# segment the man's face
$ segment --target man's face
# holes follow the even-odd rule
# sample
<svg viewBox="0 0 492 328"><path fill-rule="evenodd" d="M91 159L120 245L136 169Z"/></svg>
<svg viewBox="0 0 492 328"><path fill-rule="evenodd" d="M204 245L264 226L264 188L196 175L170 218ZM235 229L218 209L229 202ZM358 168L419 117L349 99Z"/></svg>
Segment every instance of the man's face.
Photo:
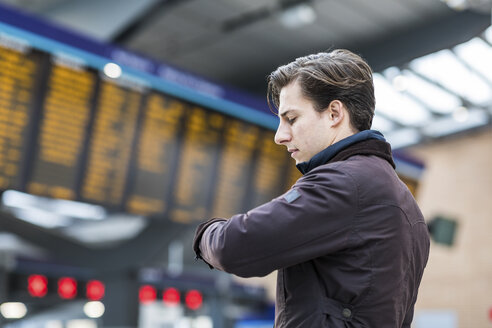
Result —
<svg viewBox="0 0 492 328"><path fill-rule="evenodd" d="M315 110L312 102L303 96L298 82L293 82L281 89L279 100L279 114L280 122L274 139L277 144L286 146L291 155L295 159L296 164L310 160L313 156L332 144L334 138L334 134L329 110L320 113Z"/></svg>

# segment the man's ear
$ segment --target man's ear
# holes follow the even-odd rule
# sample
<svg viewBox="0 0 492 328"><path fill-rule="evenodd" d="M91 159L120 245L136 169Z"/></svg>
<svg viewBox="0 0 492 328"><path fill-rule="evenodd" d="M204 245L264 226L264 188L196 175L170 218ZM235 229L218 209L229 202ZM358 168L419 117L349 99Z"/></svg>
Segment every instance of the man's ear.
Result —
<svg viewBox="0 0 492 328"><path fill-rule="evenodd" d="M336 126L340 124L344 119L346 112L346 110L344 105L341 101L337 100L334 100L330 102L330 103L327 110L332 126Z"/></svg>

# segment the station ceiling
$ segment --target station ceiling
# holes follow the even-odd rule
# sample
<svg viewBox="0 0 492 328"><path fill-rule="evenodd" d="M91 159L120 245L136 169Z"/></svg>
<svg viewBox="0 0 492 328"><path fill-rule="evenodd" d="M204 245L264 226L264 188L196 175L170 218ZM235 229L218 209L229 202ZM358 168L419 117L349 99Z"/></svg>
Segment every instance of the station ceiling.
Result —
<svg viewBox="0 0 492 328"><path fill-rule="evenodd" d="M225 85L236 87L264 99L266 88L266 76L277 67L303 55L338 48L347 48L362 55L377 73L375 79L377 104L374 128L382 131L396 149L484 127L490 127L492 120L492 69L490 64L492 35L491 24L491 0L229 0L28 0L0 0L5 3L92 38L121 46L142 55L167 63Z"/></svg>
<svg viewBox="0 0 492 328"><path fill-rule="evenodd" d="M395 149L492 127L492 57L491 0L249 0L0 0L0 2L38 16L52 23L103 42L115 44L147 57L173 65L216 82L240 89L260 98L265 98L267 75L277 67L303 55L338 48L346 48L362 55L374 69L377 102L374 128L382 131ZM161 238L172 242L172 236L185 229L180 226L160 228L132 218L114 217L101 225L73 224L65 229L42 234L33 226L11 217L3 219L1 225L9 225L7 230L13 232L50 251L64 249L67 257L76 252L80 263L104 266L104 262L113 255L107 253L95 264L87 247L80 247L80 243L92 243L79 238L90 235L93 240L135 238L131 247L137 254L150 246L145 242L152 240L156 230L167 230L168 235ZM126 258L123 251L116 256L124 266ZM191 240L193 231L187 231L184 240ZM29 245L22 243L30 255L34 252ZM131 234L141 232L138 238Z"/></svg>
<svg viewBox="0 0 492 328"><path fill-rule="evenodd" d="M338 48L347 48L362 55L377 73L375 78L377 106L374 128L382 131L396 149L491 125L492 118L492 70L490 62L492 35L490 28L491 0L344 0L114 0L0 0L5 3L92 38L121 46L142 55L167 63L225 85L236 87L263 98L266 90L266 76L277 67L303 55Z"/></svg>

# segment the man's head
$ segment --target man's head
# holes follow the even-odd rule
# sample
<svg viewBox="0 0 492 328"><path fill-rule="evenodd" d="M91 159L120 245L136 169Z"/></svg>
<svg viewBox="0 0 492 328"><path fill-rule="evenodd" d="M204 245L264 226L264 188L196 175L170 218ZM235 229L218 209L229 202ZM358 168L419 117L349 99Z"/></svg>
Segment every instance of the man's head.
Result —
<svg viewBox="0 0 492 328"><path fill-rule="evenodd" d="M268 87L268 101L277 107L280 121L275 140L278 144L286 145L297 163L308 160L317 153L332 144L346 137L359 131L370 129L374 113L375 103L374 90L371 69L363 59L347 50L335 50L328 53L321 53L299 58L289 64L280 67L269 76Z"/></svg>

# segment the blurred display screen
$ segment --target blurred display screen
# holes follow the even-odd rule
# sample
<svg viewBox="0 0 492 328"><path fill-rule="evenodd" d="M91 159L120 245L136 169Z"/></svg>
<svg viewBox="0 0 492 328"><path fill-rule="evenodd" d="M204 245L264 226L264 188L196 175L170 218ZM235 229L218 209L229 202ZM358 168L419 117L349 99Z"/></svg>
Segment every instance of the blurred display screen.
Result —
<svg viewBox="0 0 492 328"><path fill-rule="evenodd" d="M299 174L293 173L294 164L283 147L273 144L273 131L183 99L176 98L142 84L107 77L99 71L84 64L84 59L41 51L20 42L2 42L0 37L0 188L19 190L46 197L76 200L103 205L110 210L165 217L181 222L199 221L212 215L227 217L272 199L290 187Z"/></svg>
<svg viewBox="0 0 492 328"><path fill-rule="evenodd" d="M91 130L88 136L89 142L86 168L82 183L81 196L83 200L116 206L122 203L128 175L129 164L131 157L133 141L135 137L142 97L142 93L136 90L129 89L107 81L101 81L99 91L96 101L94 119Z"/></svg>
<svg viewBox="0 0 492 328"><path fill-rule="evenodd" d="M177 162L180 146L179 142L186 107L184 103L154 92L148 96L144 109L145 115L142 119L139 139L135 156L136 160L133 171L134 177L126 207L129 212L146 214L153 213L162 213L169 208L169 199L174 180Z"/></svg>
<svg viewBox="0 0 492 328"><path fill-rule="evenodd" d="M96 74L81 67L65 65L53 58L47 80L46 86L44 90L44 98L41 102L41 115L39 121L39 130L35 142L33 165L27 191L34 194L58 198L75 199L76 195L78 172L80 172L81 159L91 111L91 103L95 88Z"/></svg>
<svg viewBox="0 0 492 328"><path fill-rule="evenodd" d="M39 90L42 78L43 55L21 44L16 44L0 39L0 189L14 188L16 189L23 188L26 163L29 159L28 143L34 128L32 120L36 113Z"/></svg>
<svg viewBox="0 0 492 328"><path fill-rule="evenodd" d="M248 205L246 201L250 182L250 177L253 172L253 168L255 152L257 150L260 137L260 129L256 126L235 120L232 120L226 124L224 131L223 140L222 155L218 164L221 173L217 178L216 184L217 190L214 200L212 215L216 217L225 216L230 216L236 213L242 212L248 210Z"/></svg>

